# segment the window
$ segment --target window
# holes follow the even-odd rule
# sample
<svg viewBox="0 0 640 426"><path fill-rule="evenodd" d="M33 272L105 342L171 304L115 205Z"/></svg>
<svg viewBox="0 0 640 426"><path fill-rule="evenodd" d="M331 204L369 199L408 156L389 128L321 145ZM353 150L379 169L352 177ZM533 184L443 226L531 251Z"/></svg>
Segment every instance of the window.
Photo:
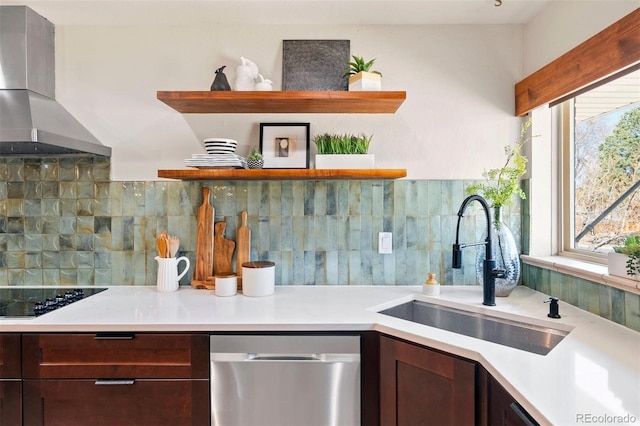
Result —
<svg viewBox="0 0 640 426"><path fill-rule="evenodd" d="M640 234L640 70L636 70L592 89L585 91L563 103L562 107L563 169L561 174L563 191L562 240L563 251L589 256L604 258L603 254L611 251L613 246L620 245L627 236Z"/></svg>

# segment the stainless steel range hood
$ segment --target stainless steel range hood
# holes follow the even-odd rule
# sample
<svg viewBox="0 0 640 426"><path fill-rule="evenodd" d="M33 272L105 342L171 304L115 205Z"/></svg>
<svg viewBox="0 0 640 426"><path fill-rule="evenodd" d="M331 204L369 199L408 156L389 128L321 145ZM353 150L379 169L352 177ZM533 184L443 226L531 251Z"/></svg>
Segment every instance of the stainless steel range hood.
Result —
<svg viewBox="0 0 640 426"><path fill-rule="evenodd" d="M111 148L104 146L61 105L55 99L55 66L54 25L31 9L25 6L0 6L0 156L41 156L45 155L68 156L111 156Z"/></svg>

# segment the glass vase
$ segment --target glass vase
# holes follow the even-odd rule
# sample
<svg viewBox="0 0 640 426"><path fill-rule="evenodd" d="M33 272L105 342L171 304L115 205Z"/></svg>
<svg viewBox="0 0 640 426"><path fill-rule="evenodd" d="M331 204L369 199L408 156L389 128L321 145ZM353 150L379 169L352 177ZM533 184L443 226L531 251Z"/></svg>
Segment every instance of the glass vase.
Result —
<svg viewBox="0 0 640 426"><path fill-rule="evenodd" d="M496 263L496 268L504 271L504 278L496 278L495 283L497 297L508 297L519 281L521 268L518 249L513 234L506 224L501 221L501 208L494 208L491 230L492 236L492 255ZM477 279L482 286L483 284L483 264L486 254L486 248L481 245L477 252L476 261L476 273ZM481 238L483 242L486 238L486 230Z"/></svg>

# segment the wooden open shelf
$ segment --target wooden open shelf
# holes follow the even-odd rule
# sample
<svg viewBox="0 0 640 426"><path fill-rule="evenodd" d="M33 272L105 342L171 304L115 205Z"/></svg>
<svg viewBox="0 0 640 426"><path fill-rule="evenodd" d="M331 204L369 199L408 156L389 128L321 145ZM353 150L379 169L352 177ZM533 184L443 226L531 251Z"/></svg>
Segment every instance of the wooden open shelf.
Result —
<svg viewBox="0 0 640 426"><path fill-rule="evenodd" d="M158 170L158 177L183 180L317 180L340 179L396 179L406 177L406 169L258 169L181 169L177 170Z"/></svg>
<svg viewBox="0 0 640 426"><path fill-rule="evenodd" d="M180 113L342 113L391 114L396 112L406 98L406 91L229 91L157 91L157 98Z"/></svg>

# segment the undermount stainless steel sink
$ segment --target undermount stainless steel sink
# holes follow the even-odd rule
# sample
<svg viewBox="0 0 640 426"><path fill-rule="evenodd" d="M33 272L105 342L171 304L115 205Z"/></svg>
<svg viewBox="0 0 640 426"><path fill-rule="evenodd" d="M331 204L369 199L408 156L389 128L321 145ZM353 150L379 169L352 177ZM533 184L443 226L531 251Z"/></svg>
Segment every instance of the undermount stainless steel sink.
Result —
<svg viewBox="0 0 640 426"><path fill-rule="evenodd" d="M569 331L512 320L425 302L415 300L380 311L379 313L472 337L541 355L546 355L569 334Z"/></svg>

